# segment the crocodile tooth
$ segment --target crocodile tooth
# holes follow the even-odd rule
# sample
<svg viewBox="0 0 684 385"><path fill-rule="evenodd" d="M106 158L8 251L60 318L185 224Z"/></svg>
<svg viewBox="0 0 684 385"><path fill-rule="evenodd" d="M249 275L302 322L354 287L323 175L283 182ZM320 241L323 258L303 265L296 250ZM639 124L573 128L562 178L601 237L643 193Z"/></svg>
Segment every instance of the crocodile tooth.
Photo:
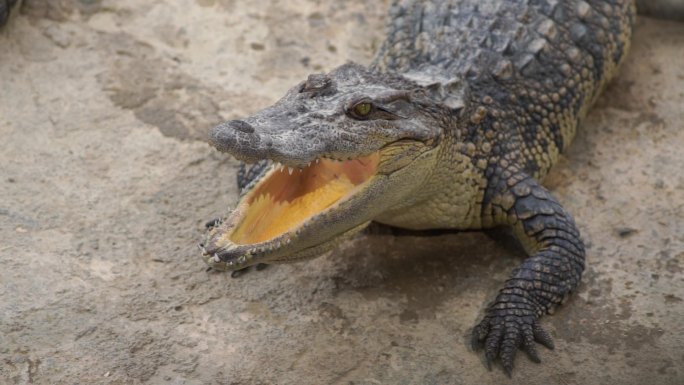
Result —
<svg viewBox="0 0 684 385"><path fill-rule="evenodd" d="M288 166L287 169L288 167L288 171L291 176L293 172L293 168Z"/></svg>
<svg viewBox="0 0 684 385"><path fill-rule="evenodd" d="M320 159L317 158L315 161L317 165L319 163Z"/></svg>

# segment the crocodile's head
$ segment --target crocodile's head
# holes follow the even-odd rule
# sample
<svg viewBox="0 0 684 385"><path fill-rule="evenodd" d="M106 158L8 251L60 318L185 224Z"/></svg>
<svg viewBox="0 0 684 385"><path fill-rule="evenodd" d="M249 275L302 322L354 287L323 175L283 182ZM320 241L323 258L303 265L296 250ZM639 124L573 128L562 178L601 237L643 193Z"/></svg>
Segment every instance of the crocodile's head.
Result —
<svg viewBox="0 0 684 385"><path fill-rule="evenodd" d="M313 75L290 91L277 103L243 120L226 122L213 129L209 140L218 149L248 163L269 160L268 167L245 188L234 211L218 226L210 230L202 247L204 259L211 267L221 270L236 270L258 263L276 263L312 257L330 249L342 240L362 229L380 213L411 197L431 172L435 165L446 114L430 103L416 84L397 76L379 75L357 64L346 64L325 75Z"/></svg>

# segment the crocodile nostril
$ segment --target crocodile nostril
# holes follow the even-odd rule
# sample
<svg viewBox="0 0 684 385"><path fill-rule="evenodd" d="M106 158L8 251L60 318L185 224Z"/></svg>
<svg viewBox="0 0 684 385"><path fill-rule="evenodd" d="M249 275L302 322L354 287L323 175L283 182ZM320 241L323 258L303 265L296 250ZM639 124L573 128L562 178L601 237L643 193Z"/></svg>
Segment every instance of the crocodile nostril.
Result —
<svg viewBox="0 0 684 385"><path fill-rule="evenodd" d="M249 123L239 120L233 120L227 123L232 128L236 130L241 132L251 134L249 133L254 133L254 127L249 124Z"/></svg>

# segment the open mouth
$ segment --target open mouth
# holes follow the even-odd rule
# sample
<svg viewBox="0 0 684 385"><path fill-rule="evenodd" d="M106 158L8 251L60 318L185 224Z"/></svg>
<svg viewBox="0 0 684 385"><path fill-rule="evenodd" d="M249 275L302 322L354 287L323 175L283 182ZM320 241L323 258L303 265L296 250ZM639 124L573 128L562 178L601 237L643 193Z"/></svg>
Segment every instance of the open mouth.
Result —
<svg viewBox="0 0 684 385"><path fill-rule="evenodd" d="M376 174L380 156L378 152L370 155L346 161L337 161L329 159L321 159L302 169L293 170L283 166L275 166L267 174L244 198L235 213L239 218L233 218L234 227L221 237L235 245L251 245L270 241L295 230L313 217L326 211L338 203L349 199Z"/></svg>

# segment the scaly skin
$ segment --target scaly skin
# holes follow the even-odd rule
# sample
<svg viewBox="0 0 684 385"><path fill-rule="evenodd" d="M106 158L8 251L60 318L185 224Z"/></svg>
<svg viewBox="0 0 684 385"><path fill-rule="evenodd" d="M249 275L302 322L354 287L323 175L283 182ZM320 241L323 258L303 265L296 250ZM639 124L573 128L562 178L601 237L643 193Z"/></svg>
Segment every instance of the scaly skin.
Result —
<svg viewBox="0 0 684 385"><path fill-rule="evenodd" d="M234 245L227 235L247 206L242 202L228 221L210 231L202 248L207 262L216 269L236 270L258 263L283 262L311 257L331 248L372 221L410 229L479 229L509 225L530 256L510 276L472 334L475 347L483 343L487 364L498 359L510 376L517 349L524 349L534 361L540 361L534 341L553 347L551 339L538 322L578 286L584 268L585 250L573 219L539 182L573 138L578 124L618 67L628 48L635 11L632 0L509 0L398 0L392 5L387 39L370 68L348 64L326 75L315 75L288 93L280 102L245 120L228 122L212 130L211 141L217 148L256 165L243 168L239 178L244 197L281 163L298 168L317 158L353 159L380 150L378 176L349 200L322 213L277 241L251 245ZM359 100L369 100L375 108L372 114L361 119L352 110Z"/></svg>

